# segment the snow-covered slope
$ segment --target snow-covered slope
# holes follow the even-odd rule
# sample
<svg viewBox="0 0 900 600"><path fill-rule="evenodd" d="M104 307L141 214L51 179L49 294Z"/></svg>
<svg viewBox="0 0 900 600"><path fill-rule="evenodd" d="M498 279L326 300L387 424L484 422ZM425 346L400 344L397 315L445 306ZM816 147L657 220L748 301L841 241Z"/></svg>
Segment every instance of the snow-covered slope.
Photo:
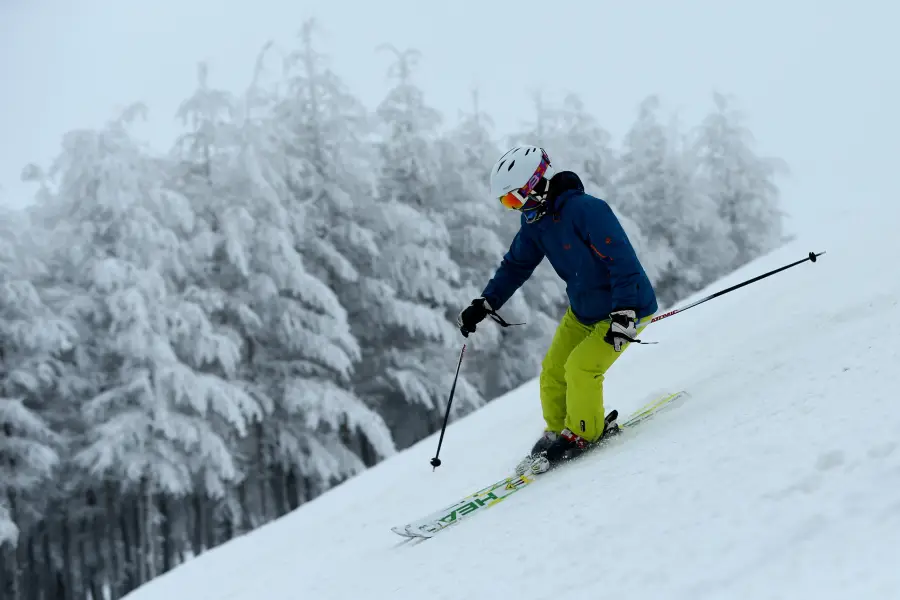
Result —
<svg viewBox="0 0 900 600"><path fill-rule="evenodd" d="M607 406L627 413L662 390L686 389L693 398L587 459L550 474L510 500L424 543L403 543L389 528L435 510L507 473L542 429L535 381L450 427L442 450L443 466L433 473L429 463L437 441L432 438L365 473L279 521L194 560L133 593L132 600L209 599L457 599L483 597L527 599L566 597L603 598L900 598L900 272L888 254L900 246L895 230L900 214L850 212L816 236L809 235L712 286L712 291L822 249L828 252L816 265L806 264L657 324L642 336L661 344L630 349L607 379Z"/></svg>

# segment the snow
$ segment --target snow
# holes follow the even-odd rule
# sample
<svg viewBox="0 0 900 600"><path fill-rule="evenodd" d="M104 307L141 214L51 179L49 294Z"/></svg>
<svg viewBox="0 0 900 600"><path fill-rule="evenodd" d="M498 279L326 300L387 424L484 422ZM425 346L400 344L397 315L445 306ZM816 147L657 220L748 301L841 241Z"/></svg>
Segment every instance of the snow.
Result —
<svg viewBox="0 0 900 600"><path fill-rule="evenodd" d="M641 336L660 345L630 348L606 380L607 407L626 413L665 390L687 389L690 401L638 427L632 435L575 464L549 474L513 498L425 542L409 543L389 531L390 527L422 516L506 475L541 431L537 382L531 382L450 426L443 443L441 468L430 468L436 436L396 455L283 518L193 560L130 594L130 600L299 598L454 599L488 595L522 599L557 597L699 598L888 598L900 594L896 554L900 536L900 419L894 380L900 352L900 278L888 252L896 249L900 209L878 206L847 211L843 218L743 268L696 297L825 249L825 256L656 324ZM449 386L452 373L435 374ZM465 361L484 359L475 351Z"/></svg>

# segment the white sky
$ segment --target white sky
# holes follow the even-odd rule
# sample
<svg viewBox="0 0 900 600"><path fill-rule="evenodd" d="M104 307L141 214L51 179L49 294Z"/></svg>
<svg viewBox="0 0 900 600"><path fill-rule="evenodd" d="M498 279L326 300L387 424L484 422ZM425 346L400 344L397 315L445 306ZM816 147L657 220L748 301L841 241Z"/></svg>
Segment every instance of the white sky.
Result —
<svg viewBox="0 0 900 600"><path fill-rule="evenodd" d="M388 87L385 73L390 57L374 49L385 42L423 52L418 79L429 100L452 123L459 109L468 107L471 87L479 86L483 108L492 115L501 134L511 131L532 115L531 90L541 87L551 99L574 90L617 138L632 123L637 103L650 93L660 93L669 108L678 110L686 121L695 122L707 111L713 89L736 94L763 151L787 159L793 174L783 185L787 209L802 220L820 206L897 200L896 141L900 136L900 42L895 30L900 18L900 4L886 0L833 1L829 0L650 0L639 2L531 0L433 2L428 0L331 0L324 2L281 0L0 0L0 174L1 198L16 206L29 201L31 190L17 179L24 163L45 163L56 153L61 135L71 128L100 125L120 108L137 99L149 104L152 122L144 130L152 143L164 149L177 128L173 116L179 102L193 90L197 60L210 60L213 84L236 90L247 84L258 48L269 39L288 44L305 17L316 16L325 31L319 49L331 55L335 69L366 104L374 108Z"/></svg>

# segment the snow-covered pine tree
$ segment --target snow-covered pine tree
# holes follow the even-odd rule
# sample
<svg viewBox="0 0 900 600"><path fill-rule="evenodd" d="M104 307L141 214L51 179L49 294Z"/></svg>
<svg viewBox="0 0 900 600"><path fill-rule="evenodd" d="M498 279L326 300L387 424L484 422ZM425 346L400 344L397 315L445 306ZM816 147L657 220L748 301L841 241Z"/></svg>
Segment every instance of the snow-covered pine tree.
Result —
<svg viewBox="0 0 900 600"><path fill-rule="evenodd" d="M375 234L359 216L371 199L371 176L374 154L371 144L372 120L360 102L350 94L342 80L330 69L327 57L315 48L315 37L319 30L317 22L311 19L304 23L299 35L299 45L284 61L285 93L279 97L275 109L275 117L285 136L286 152L297 164L289 174L286 207L295 224L298 247L311 273L328 285L348 312L351 329L364 330L368 325L365 315L366 308L380 301L377 288L366 284L366 271L378 260L379 250L375 242ZM376 448L366 435L358 435L358 431L348 433L345 442L368 467L392 451L392 444L380 443ZM361 402L348 378L335 379L334 383L356 404ZM381 418L373 414L369 419L381 425ZM354 324L355 316L360 316L363 322Z"/></svg>
<svg viewBox="0 0 900 600"><path fill-rule="evenodd" d="M506 251L506 245L499 236L503 214L499 202L492 203L489 195L488 182L490 166L500 153L490 136L491 119L479 109L477 92L473 91L472 110L462 114L460 122L437 141L436 148L440 165L436 175L444 209L441 214L450 234L450 258L459 268L459 291L456 310L460 310L481 292L492 273L497 260ZM467 377L485 397L492 397L492 382L496 376L488 364L500 349L501 330L488 322L467 343ZM520 315L509 318L517 319Z"/></svg>
<svg viewBox="0 0 900 600"><path fill-rule="evenodd" d="M297 199L290 188L296 174L308 165L293 151L288 131L273 113L278 99L260 83L265 50L260 56L253 82L239 101L208 90L203 69L198 93L183 104L180 116L193 127L183 138L181 161L188 171L203 175L190 186L208 201L204 213L212 218L199 220L195 242L205 274L190 294L213 316L213 322L241 345L245 364L240 372L248 391L261 402L266 418L254 426L245 455L252 456L248 478L240 491L248 528L282 514L356 472L394 450L389 433L382 420L352 393L350 376L361 351L350 329L346 312L331 289L308 269L300 251L311 231L304 223L311 198ZM346 446L349 439L363 438L370 456L359 456ZM215 124L218 111L230 115L224 123ZM203 132L218 128L214 136Z"/></svg>
<svg viewBox="0 0 900 600"><path fill-rule="evenodd" d="M669 210L663 221L656 224L661 229L674 228L672 239L674 251L680 264L685 266L679 274L667 282L673 300L681 299L731 271L736 250L729 236L729 229L718 213L711 197L704 190L702 180L698 173L698 158L690 137L683 132L677 117L672 117L667 132L669 150L665 171L669 185Z"/></svg>
<svg viewBox="0 0 900 600"><path fill-rule="evenodd" d="M22 560L28 552L16 552L16 547L31 548L39 524L45 517L51 496L49 484L56 473L65 439L53 430L46 417L54 401L59 401L59 379L64 369L62 359L77 343L77 334L72 324L55 314L40 295L38 286L46 277L45 265L31 252L35 249L26 243L30 229L25 215L0 208L0 583L0 595L11 598L24 597L33 585L28 576L30 566Z"/></svg>
<svg viewBox="0 0 900 600"><path fill-rule="evenodd" d="M135 104L99 131L81 130L68 133L49 174L48 191L40 208L53 245L51 267L57 280L69 288L68 313L79 315L84 343L80 367L93 374L94 395L83 404L84 440L74 457L87 482L75 484L99 496L106 477L121 483L118 502L123 525L127 522L134 551L158 558L159 527L171 524L159 519L159 501L181 498L198 488L211 497L219 496L240 475L224 432L242 433L260 413L259 404L240 387L215 372L234 373L241 355L235 341L214 331L203 309L183 293L191 268L192 255L186 241L196 222L189 200L166 185L166 162L151 156L132 137L127 126L145 111ZM156 575L162 563L149 559L135 563L130 584L140 583Z"/></svg>
<svg viewBox="0 0 900 600"><path fill-rule="evenodd" d="M310 270L338 292L359 282L358 264L368 264L377 252L373 233L362 225L357 217L358 204L369 200L374 153L371 146L372 122L365 108L347 89L344 83L329 67L328 58L316 49L314 40L320 28L314 19L304 22L299 35L299 46L284 59L284 93L279 96L274 115L285 132L286 152L297 165L288 178L290 194L288 208L304 229L297 232L303 255L308 259Z"/></svg>
<svg viewBox="0 0 900 600"><path fill-rule="evenodd" d="M376 234L380 254L362 285L372 286L371 293L381 299L359 315L360 337L364 345L363 364L358 373L358 389L388 421L399 447L407 446L440 427L446 397L455 364L454 348L463 341L452 322L460 309L459 268L450 255L451 237L444 219L446 195L437 185L438 158L435 148L439 115L425 103L424 95L411 79L419 55L414 51L392 50L395 59L388 74L395 83L377 109L383 135L377 145L379 161L376 198L357 213ZM458 387L455 407L461 415L483 404L483 398L463 374Z"/></svg>
<svg viewBox="0 0 900 600"><path fill-rule="evenodd" d="M616 157L611 145L611 136L587 109L579 96L569 92L558 107L548 107L544 101L536 102L536 107L542 107L547 114L539 119L543 134L543 146L550 154L556 170L570 170L576 172L582 180L587 192L611 202L613 191L612 182L616 167Z"/></svg>
<svg viewBox="0 0 900 600"><path fill-rule="evenodd" d="M635 244L654 285L661 305L669 305L698 283L700 278L693 265L683 263L678 252L687 228L693 226L693 199L689 173L669 130L659 120L660 101L652 95L641 103L637 119L625 137L616 180L615 207L635 223L640 231L640 243Z"/></svg>
<svg viewBox="0 0 900 600"><path fill-rule="evenodd" d="M450 233L451 241L449 249L451 258L460 268L460 300L468 300L481 291L498 255L505 250L505 244L498 237L497 232L501 225L502 210L498 210L499 202L493 203L489 193L489 171L500 152L491 136L492 119L480 110L477 92L473 92L472 111L463 113L458 124L438 140L436 147L440 164L436 176L441 195L442 214Z"/></svg>
<svg viewBox="0 0 900 600"><path fill-rule="evenodd" d="M736 252L731 267L735 268L776 247L782 242L783 231L782 224L783 217L776 178L788 171L782 160L760 156L752 149L753 137L745 125L743 115L733 107L733 100L717 92L714 96L714 109L696 130L695 149L699 162L698 166L704 192L715 205L719 215L729 229L728 234Z"/></svg>
<svg viewBox="0 0 900 600"><path fill-rule="evenodd" d="M60 441L61 463L54 477L32 495L39 500L40 510L34 509L35 520L21 540L20 575L26 586L26 597L60 597L82 590L88 590L97 597L104 589L117 596L124 592L122 585L137 586L136 572L126 566L126 561L118 555L122 553L121 537L114 521L123 514L118 508L121 497L118 489L106 482L99 482L73 463L72 456L84 445L89 424L83 413L84 403L96 394L96 366L93 361L93 335L89 335L78 300L79 294L69 280L60 277L55 265L52 235L41 221L48 199L52 199L52 190L42 169L31 164L23 173L23 179L39 185L36 202L29 211L35 225L22 224L23 238L30 241L22 250L28 262L27 271L48 313L43 322L45 326L64 325L78 332L73 343L48 355L36 354L29 363L40 366L40 388L21 393L26 403L37 407L43 420Z"/></svg>
<svg viewBox="0 0 900 600"><path fill-rule="evenodd" d="M237 353L233 367L227 370L204 367L248 390L248 380L246 348L242 331L256 327L259 319L240 293L230 294L223 291L219 280L230 277L230 272L212 258L217 252L226 252L215 245L214 236L224 228L220 190L212 185L213 178L225 170L229 160L228 152L238 143L234 125L235 100L231 93L209 86L207 65L199 64L197 75L197 87L191 96L180 105L176 114L186 131L177 139L175 147L168 158L171 162L167 171L168 185L189 201L196 216L188 240L190 273L183 289L184 297L198 315L203 315L215 335L231 341ZM227 486L222 493L211 495L198 488L191 496L186 514L186 525L192 553L198 554L265 519L254 520L246 503L235 500L234 486ZM240 490L248 487L247 474L261 471L256 466L245 464L245 440L262 426L262 418L255 418L247 431L222 431L226 443L241 460L237 467L240 474L234 484ZM181 339L190 340L190 329L182 322ZM265 403L259 398L255 398L262 412Z"/></svg>

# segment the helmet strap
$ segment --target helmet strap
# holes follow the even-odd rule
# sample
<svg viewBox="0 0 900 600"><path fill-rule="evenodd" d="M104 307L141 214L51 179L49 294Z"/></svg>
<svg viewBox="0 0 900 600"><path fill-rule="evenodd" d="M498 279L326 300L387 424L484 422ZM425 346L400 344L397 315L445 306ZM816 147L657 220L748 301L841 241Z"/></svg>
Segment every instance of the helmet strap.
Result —
<svg viewBox="0 0 900 600"><path fill-rule="evenodd" d="M540 206L526 211L526 222L532 223L539 220L548 212L549 208L547 203L550 185L549 180L542 177L529 194L529 197L539 202Z"/></svg>
<svg viewBox="0 0 900 600"><path fill-rule="evenodd" d="M539 197L542 201L546 202L550 187L550 183L549 179L542 177L538 183L533 191L534 194Z"/></svg>

